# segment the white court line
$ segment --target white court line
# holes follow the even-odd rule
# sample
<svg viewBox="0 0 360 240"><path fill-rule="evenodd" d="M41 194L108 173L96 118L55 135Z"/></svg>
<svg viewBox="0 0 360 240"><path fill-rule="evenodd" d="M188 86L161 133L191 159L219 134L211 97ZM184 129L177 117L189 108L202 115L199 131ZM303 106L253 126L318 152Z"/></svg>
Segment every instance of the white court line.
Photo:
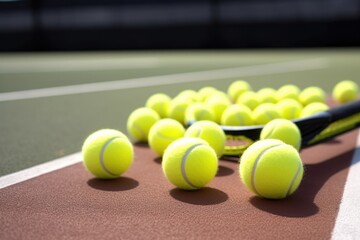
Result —
<svg viewBox="0 0 360 240"><path fill-rule="evenodd" d="M92 83L48 88L12 92L0 93L0 102L18 100L30 99L46 97L70 95L75 94L88 93L126 89L155 86L175 84L190 82L208 81L213 80L231 78L239 78L247 76L255 76L271 74L305 71L327 68L329 63L323 58L319 58L317 59L307 59L303 60L282 62L241 67L185 73L146 77L131 79Z"/></svg>
<svg viewBox="0 0 360 240"><path fill-rule="evenodd" d="M22 62L15 62L10 61L6 62L0 62L0 74L23 73L37 73L60 72L69 72L88 71L111 70L133 69L154 68L160 66L160 61L156 58L137 58L135 59L102 59L80 60L67 60L45 61L34 60L30 61Z"/></svg>
<svg viewBox="0 0 360 240"><path fill-rule="evenodd" d="M353 240L360 239L360 196L359 192L360 188L360 132L357 139L357 147L352 160L352 164L347 177L347 181L346 181L343 195L335 225L332 235L332 240Z"/></svg>
<svg viewBox="0 0 360 240"><path fill-rule="evenodd" d="M48 162L23 170L7 175L0 177L0 189L19 183L51 172L70 166L77 163L81 162L82 160L81 152L73 154Z"/></svg>

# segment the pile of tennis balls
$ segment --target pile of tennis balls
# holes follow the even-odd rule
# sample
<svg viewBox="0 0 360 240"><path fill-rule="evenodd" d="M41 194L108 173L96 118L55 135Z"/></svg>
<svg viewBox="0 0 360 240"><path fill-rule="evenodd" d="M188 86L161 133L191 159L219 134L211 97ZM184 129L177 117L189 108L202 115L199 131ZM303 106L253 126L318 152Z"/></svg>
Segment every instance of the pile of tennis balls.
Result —
<svg viewBox="0 0 360 240"><path fill-rule="evenodd" d="M299 153L301 145L301 134L298 128L291 120L307 117L330 108L326 103L326 92L317 86L310 86L302 90L296 85L285 85L277 89L266 87L255 91L247 81L238 80L231 83L225 92L210 86L204 87L198 90L189 89L179 92L176 96L172 97L164 93L157 93L150 96L141 108L136 109L128 116L127 129L130 140L125 134L113 129L102 129L90 135L83 144L82 150L85 167L96 177L104 179L117 178L130 167L133 161L134 153L132 142L147 142L152 151L162 158L162 167L164 175L172 184L181 189L194 190L206 186L216 175L218 168L218 159L223 155L226 141L226 136L220 125L240 126L257 125L265 125L260 136L260 140L251 145L243 154L240 159L239 171L240 177L249 190L262 197L277 199L284 198L292 194L298 187L302 179L304 170ZM358 86L354 81L344 80L334 86L332 97L340 104L346 103L354 100L358 97Z"/></svg>

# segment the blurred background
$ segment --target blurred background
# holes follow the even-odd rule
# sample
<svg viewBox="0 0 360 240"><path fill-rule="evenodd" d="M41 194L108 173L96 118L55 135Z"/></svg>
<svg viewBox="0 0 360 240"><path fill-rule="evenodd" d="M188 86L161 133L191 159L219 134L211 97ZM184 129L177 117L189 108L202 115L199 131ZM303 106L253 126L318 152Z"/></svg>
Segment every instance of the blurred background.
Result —
<svg viewBox="0 0 360 240"><path fill-rule="evenodd" d="M230 48L307 47L333 47L360 46L360 0L150 0L20 0L0 0L0 51L40 51L87 50L159 49L195 49Z"/></svg>

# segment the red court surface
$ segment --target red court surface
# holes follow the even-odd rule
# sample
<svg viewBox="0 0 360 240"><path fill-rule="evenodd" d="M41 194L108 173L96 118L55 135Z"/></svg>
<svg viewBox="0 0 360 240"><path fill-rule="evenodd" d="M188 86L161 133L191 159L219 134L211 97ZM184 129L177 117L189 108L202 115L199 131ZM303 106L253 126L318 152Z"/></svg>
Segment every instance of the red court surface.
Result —
<svg viewBox="0 0 360 240"><path fill-rule="evenodd" d="M238 163L227 160L221 160L217 176L206 188L196 191L185 191L174 188L163 176L160 159L146 145L135 145L135 161L131 168L118 180L98 180L91 176L80 163L4 188L0 190L0 239L173 239L331 239L333 231L348 174L355 149L359 131L355 130L322 144L302 150L301 155L306 168L302 183L296 193L285 200L268 200L257 197L246 189L240 180L238 172Z"/></svg>

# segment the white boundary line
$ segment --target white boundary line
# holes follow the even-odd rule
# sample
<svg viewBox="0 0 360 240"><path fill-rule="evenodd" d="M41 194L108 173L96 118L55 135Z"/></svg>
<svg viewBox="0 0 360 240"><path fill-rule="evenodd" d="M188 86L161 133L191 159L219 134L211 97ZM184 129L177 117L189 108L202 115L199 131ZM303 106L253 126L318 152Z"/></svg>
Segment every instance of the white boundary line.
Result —
<svg viewBox="0 0 360 240"><path fill-rule="evenodd" d="M293 72L306 71L327 68L329 63L323 58L318 58L316 59L309 59L274 63L233 68L222 69L184 73L146 77L131 79L102 82L56 87L30 90L18 91L14 92L0 93L0 102L18 100L30 99L46 97L69 95L75 94L99 92L142 87L146 87L184 83L188 82L218 80L216 79L237 78L248 76L256 76L269 74L273 74Z"/></svg>
<svg viewBox="0 0 360 240"><path fill-rule="evenodd" d="M160 66L160 61L156 58L137 58L133 59L94 59L69 60L43 61L35 60L24 62L0 61L0 73L3 74L30 73L38 73L61 72L68 72L89 71L110 70L133 69L155 68Z"/></svg>
<svg viewBox="0 0 360 240"><path fill-rule="evenodd" d="M347 177L347 181L346 181L343 195L335 225L332 235L332 240L344 240L342 239L351 240L360 239L360 196L359 192L360 188L360 131L357 140L357 147L352 160L352 164Z"/></svg>
<svg viewBox="0 0 360 240"><path fill-rule="evenodd" d="M7 175L0 177L0 189L19 183L51 172L70 166L77 163L81 162L82 160L81 152L73 154L72 154L55 160L38 165L27 169L23 170Z"/></svg>

